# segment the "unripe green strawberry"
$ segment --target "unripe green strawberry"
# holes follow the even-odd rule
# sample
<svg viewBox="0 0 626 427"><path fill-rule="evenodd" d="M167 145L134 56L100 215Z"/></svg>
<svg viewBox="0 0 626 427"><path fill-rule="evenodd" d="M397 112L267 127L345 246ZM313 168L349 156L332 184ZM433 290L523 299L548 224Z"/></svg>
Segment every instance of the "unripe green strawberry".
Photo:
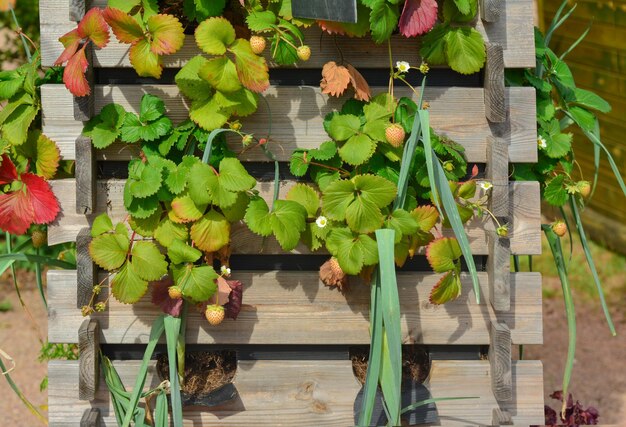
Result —
<svg viewBox="0 0 626 427"><path fill-rule="evenodd" d="M170 298L175 299L181 299L182 297L182 292L179 286L170 286L168 289L168 293Z"/></svg>
<svg viewBox="0 0 626 427"><path fill-rule="evenodd" d="M507 237L509 232L508 226L509 225L505 224L500 226L496 229L498 236L503 237Z"/></svg>
<svg viewBox="0 0 626 427"><path fill-rule="evenodd" d="M395 123L390 125L386 128L385 133L386 139L388 143L395 147L399 147L403 144L405 137L405 132L403 128L400 124Z"/></svg>
<svg viewBox="0 0 626 427"><path fill-rule="evenodd" d="M444 169L449 172L453 172L455 168L454 164L450 161L445 161L443 165Z"/></svg>
<svg viewBox="0 0 626 427"><path fill-rule="evenodd" d="M304 45L297 48L297 54L300 60L304 61L308 61L310 59L311 55L311 50L309 46L305 45Z"/></svg>
<svg viewBox="0 0 626 427"><path fill-rule="evenodd" d="M589 182L587 181L581 181L577 183L578 188L580 193L583 198L587 198L590 195L591 191L591 186Z"/></svg>
<svg viewBox="0 0 626 427"><path fill-rule="evenodd" d="M102 302L98 302L95 306L95 311L100 312L101 312L105 311L106 307L106 303Z"/></svg>
<svg viewBox="0 0 626 427"><path fill-rule="evenodd" d="M265 50L266 46L266 41L264 37L255 35L251 37L249 41L253 52L258 55L262 53Z"/></svg>
<svg viewBox="0 0 626 427"><path fill-rule="evenodd" d="M47 244L47 233L44 231L37 229L32 232L31 237L32 243L34 248L39 248Z"/></svg>
<svg viewBox="0 0 626 427"><path fill-rule="evenodd" d="M205 312L205 316L209 323L214 326L221 324L225 317L224 307L220 305L212 304L214 305L208 305Z"/></svg>
<svg viewBox="0 0 626 427"><path fill-rule="evenodd" d="M562 221L559 220L554 222L551 226L552 229L557 236L562 237L567 233L567 228L566 224Z"/></svg>

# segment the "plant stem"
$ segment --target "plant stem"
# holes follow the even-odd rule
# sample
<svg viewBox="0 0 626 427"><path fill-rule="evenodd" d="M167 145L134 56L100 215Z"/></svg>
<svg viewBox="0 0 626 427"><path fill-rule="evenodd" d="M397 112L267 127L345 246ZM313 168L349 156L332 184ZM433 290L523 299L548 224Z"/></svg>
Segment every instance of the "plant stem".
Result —
<svg viewBox="0 0 626 427"><path fill-rule="evenodd" d="M23 45L28 61L28 62L32 62L32 55L25 36L21 31L21 27L18 20L16 15L12 6L8 6L11 13L14 22L17 28L16 32L17 31L22 41Z"/></svg>
<svg viewBox="0 0 626 427"><path fill-rule="evenodd" d="M26 397L12 379L7 370L5 365L0 357L0 373L5 377L11 388L18 397L33 415L34 415L45 425L49 425L46 419L37 409Z"/></svg>

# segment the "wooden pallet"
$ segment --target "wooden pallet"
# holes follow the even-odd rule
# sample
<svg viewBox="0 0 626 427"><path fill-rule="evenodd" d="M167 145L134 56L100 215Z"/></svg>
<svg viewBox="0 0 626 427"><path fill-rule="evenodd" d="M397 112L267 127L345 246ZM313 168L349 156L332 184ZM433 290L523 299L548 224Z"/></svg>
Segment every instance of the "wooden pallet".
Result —
<svg viewBox="0 0 626 427"><path fill-rule="evenodd" d="M475 396L479 399L438 403L435 409L441 425L543 424L543 381L540 361L511 362L511 344L541 344L542 338L541 277L535 273L509 273L509 255L538 254L541 250L539 185L535 182L508 182L509 163L537 162L537 154L534 89L504 87L503 69L535 66L531 0L484 0L475 26L489 44L483 87L429 87L424 98L429 101L433 128L465 146L468 163L486 164L486 176L494 185L491 210L511 226L510 238L496 239L492 221L472 220L466 228L474 256L486 256L486 271L479 273L482 301L477 305L469 276L464 275L462 297L442 307L428 303L428 293L440 276L431 272L407 271L398 273L404 343L443 346L454 360L434 360L426 386L432 397ZM360 388L347 355L349 346L369 344L369 290L355 279L345 296L322 285L311 263L301 272L268 267L234 271L234 278L244 282L244 306L238 319L210 329L198 312L189 314L186 343L204 348L248 346L260 350L268 346L319 346L320 351L330 346L341 348L346 357L323 360L301 351L289 360L277 360L279 353L262 360L239 359L234 382L241 398L210 410L185 410L185 425L276 425L345 426L354 424L354 400ZM85 121L111 101L136 112L144 92L163 96L170 116L176 123L187 117L187 107L175 84L94 84L92 97L76 99L61 85L42 86L43 132L59 144L63 158L77 161L76 178L52 182L63 212L49 228L49 244L77 241L78 270L48 272L49 342L79 343L82 352L80 361L49 363L49 417L51 426L114 426L115 419L104 382L99 380L98 345L121 350L146 343L152 321L161 313L146 297L132 307L112 300L106 312L95 314L86 322L77 308L88 299L93 281L104 278L87 256L88 228L96 216L105 211L116 221L126 217L122 201L123 179L95 179L97 162L127 161L139 154L131 145L115 144L103 151L92 150L89 139L80 136ZM268 103L259 103L259 111L242 122L249 132L264 133L271 114L273 125L271 148L280 162L287 162L293 149L315 147L327 138L322 125L323 117L346 100L324 96L318 87L274 85L263 94ZM50 66L62 49L56 38L73 28L86 10L84 0L41 0L42 63ZM232 252L262 266L264 256L282 257L283 263L311 260L313 254L302 245L285 255L273 238L261 239L241 224L232 226ZM346 60L358 68L384 68L388 66L386 46L374 46L369 39L336 38ZM317 69L338 56L334 39L313 28L305 31L313 52L312 59L299 68ZM114 36L108 48L91 52L90 64L105 74L108 68L129 68L128 46L116 42ZM188 36L182 51L165 59L165 68L178 68L199 51ZM417 41L402 39L393 59L419 62ZM132 385L138 364L136 360L114 361L124 383ZM489 346L488 360L461 360L466 346ZM240 158L247 162L267 162L267 158L252 150ZM260 182L257 188L263 197L270 198L273 182ZM152 364L146 385L159 383ZM107 0L93 0L92 7L104 7ZM293 182L281 183L283 196ZM411 96L410 91L399 89L397 96Z"/></svg>

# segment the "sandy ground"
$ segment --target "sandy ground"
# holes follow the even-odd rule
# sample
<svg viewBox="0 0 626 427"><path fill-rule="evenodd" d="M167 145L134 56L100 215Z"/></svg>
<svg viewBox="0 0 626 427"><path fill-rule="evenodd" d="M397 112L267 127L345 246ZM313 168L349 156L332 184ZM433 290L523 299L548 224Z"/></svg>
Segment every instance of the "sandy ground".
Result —
<svg viewBox="0 0 626 427"><path fill-rule="evenodd" d="M585 405L593 405L600 410L600 423L626 426L626 375L625 371L626 349L626 318L615 313L616 326L620 335L614 338L610 336L599 307L582 297L578 299L578 347L571 389L573 396ZM45 408L47 393L39 391L39 384L46 374L46 365L37 361L40 347L37 329L21 308L10 281L5 277L0 282L0 301L7 299L11 301L14 307L12 311L0 314L0 347L16 359L17 366L12 376L32 402L39 407ZM545 400L556 408L558 403L547 398L551 392L561 388L561 378L567 347L567 331L562 298L557 297L544 300L544 346L525 346L525 358L542 360L544 365ZM0 379L0 412L3 426L35 426L39 423L25 408L10 389L6 382ZM34 285L34 279L30 276L21 276L22 294L32 313L40 330L44 333L47 327L46 314ZM559 286L557 279L546 277L544 281L544 287L554 288ZM619 311L623 312L626 307L622 306Z"/></svg>

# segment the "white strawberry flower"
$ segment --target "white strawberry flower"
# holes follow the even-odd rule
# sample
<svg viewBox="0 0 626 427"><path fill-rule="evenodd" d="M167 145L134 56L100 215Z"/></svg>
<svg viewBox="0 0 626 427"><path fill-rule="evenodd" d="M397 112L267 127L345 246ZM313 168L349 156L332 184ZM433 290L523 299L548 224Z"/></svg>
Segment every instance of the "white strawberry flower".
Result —
<svg viewBox="0 0 626 427"><path fill-rule="evenodd" d="M320 216L315 220L316 224L319 228L323 228L327 226L328 222L327 218L324 216Z"/></svg>
<svg viewBox="0 0 626 427"><path fill-rule="evenodd" d="M488 191L493 187L492 183L491 183L487 181L481 181L479 184L480 188L484 190L484 191Z"/></svg>
<svg viewBox="0 0 626 427"><path fill-rule="evenodd" d="M539 136L537 141L539 148L544 149L547 147L547 143L546 139L541 136Z"/></svg>
<svg viewBox="0 0 626 427"><path fill-rule="evenodd" d="M397 61L396 63L396 67L399 72L404 73L408 72L410 69L410 65L408 62L404 61Z"/></svg>
<svg viewBox="0 0 626 427"><path fill-rule="evenodd" d="M230 276L231 274L231 269L224 265L222 265L220 270L223 277L224 276Z"/></svg>

